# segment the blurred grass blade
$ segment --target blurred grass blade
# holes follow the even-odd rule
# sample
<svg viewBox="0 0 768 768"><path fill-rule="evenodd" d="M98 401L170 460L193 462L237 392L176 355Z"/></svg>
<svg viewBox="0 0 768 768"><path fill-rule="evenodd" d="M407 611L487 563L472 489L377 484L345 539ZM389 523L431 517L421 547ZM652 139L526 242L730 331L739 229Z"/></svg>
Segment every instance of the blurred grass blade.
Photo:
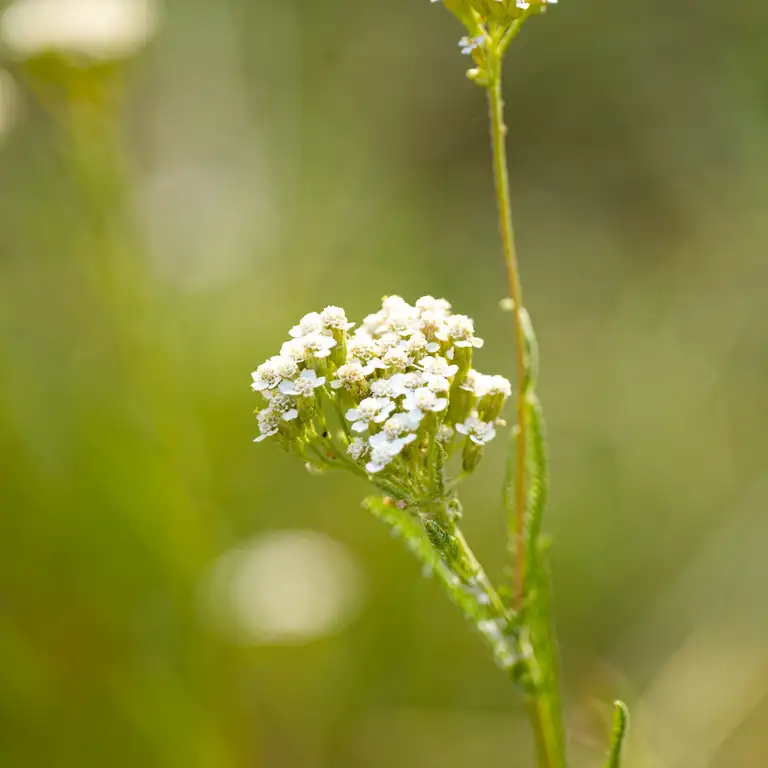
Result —
<svg viewBox="0 0 768 768"><path fill-rule="evenodd" d="M615 704L611 745L605 768L621 768L622 762L623 746L628 732L629 724L629 712L627 707L622 701L616 701Z"/></svg>

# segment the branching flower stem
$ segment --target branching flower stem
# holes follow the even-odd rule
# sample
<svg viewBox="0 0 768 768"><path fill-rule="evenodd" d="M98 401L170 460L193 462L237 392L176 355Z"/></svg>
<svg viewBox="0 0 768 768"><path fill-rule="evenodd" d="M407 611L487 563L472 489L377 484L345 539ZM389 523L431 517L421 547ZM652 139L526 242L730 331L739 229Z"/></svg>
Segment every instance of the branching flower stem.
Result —
<svg viewBox="0 0 768 768"><path fill-rule="evenodd" d="M488 93L494 169L500 232L508 282L509 295L513 302L513 313L516 347L517 394L516 463L514 498L514 513L508 521L509 540L514 560L514 591L516 607L521 610L524 591L525 556L524 527L526 500L526 477L528 434L528 410L526 400L526 348L522 292L512 219L506 143L507 130L504 118L504 106L502 90L502 69L503 51L490 49L489 54L489 82L487 88Z"/></svg>

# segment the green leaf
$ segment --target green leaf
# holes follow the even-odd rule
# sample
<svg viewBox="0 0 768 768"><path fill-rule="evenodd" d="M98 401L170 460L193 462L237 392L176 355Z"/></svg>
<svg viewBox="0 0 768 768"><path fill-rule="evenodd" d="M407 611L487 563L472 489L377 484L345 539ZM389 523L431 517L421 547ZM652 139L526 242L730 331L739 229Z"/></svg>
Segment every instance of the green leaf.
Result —
<svg viewBox="0 0 768 768"><path fill-rule="evenodd" d="M548 461L545 428L541 404L534 392L530 392L527 399L528 423L529 428L527 497L525 529L526 561L526 570L530 572L535 569L538 556L538 549L545 507L548 495Z"/></svg>
<svg viewBox="0 0 768 768"><path fill-rule="evenodd" d="M621 701L614 702L614 712L612 736L611 744L605 768L621 768L622 762L623 748L629 728L629 712L627 706Z"/></svg>
<svg viewBox="0 0 768 768"><path fill-rule="evenodd" d="M556 639L551 580L546 543L539 541L534 559L529 558L530 567L526 595L525 623L530 634L530 646L534 653L529 664L529 672L533 689L531 706L536 708L540 732L538 736L543 748L541 752L546 755L548 768L561 768L566 765L565 736L561 691L559 651Z"/></svg>
<svg viewBox="0 0 768 768"><path fill-rule="evenodd" d="M449 598L461 611L490 649L497 664L505 670L511 670L520 662L520 656L513 614L506 612L499 598L457 527L450 532L421 512L402 508L390 499L371 496L362 505L389 527L396 536L402 538L407 547L444 588Z"/></svg>

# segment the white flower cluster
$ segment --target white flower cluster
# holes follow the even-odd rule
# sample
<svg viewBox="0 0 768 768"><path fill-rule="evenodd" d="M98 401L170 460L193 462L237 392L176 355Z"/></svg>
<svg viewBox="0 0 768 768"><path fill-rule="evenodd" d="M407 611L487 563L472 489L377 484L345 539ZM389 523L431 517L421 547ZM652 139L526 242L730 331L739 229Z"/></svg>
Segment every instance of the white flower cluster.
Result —
<svg viewBox="0 0 768 768"><path fill-rule="evenodd" d="M472 351L484 344L475 334L473 321L465 315L452 314L449 302L426 295L411 305L397 295L384 298L380 311L366 317L355 331L341 308L331 306L319 313L309 313L290 331L290 339L283 344L280 354L265 361L253 374L252 388L266 398L266 406L258 412L259 441L275 436L288 449L295 450L308 459L349 462L371 474L386 473L406 484L417 481L419 473L428 473L436 441L448 455L463 444L465 469L469 457L479 458L479 448L492 440L503 404L512 392L508 379L481 374L471 368ZM335 414L339 429L334 433L327 420Z"/></svg>

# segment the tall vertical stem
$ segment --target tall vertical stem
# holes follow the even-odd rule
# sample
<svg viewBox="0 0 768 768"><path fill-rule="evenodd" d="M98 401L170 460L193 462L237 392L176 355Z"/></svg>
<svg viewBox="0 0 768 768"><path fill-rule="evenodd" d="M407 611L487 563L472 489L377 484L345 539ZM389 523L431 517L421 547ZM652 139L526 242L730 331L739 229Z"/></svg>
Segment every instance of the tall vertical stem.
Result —
<svg viewBox="0 0 768 768"><path fill-rule="evenodd" d="M507 130L504 119L504 106L502 90L502 55L494 52L490 56L490 78L488 92L495 180L500 232L507 275L509 295L513 302L513 312L516 346L517 411L516 452L516 467L514 491L515 504L512 519L508 520L510 546L514 559L514 591L517 609L522 608L525 561L524 527L526 500L526 469L528 437L528 420L526 402L526 367L525 334L522 315L523 301L512 219L506 146L506 136Z"/></svg>

